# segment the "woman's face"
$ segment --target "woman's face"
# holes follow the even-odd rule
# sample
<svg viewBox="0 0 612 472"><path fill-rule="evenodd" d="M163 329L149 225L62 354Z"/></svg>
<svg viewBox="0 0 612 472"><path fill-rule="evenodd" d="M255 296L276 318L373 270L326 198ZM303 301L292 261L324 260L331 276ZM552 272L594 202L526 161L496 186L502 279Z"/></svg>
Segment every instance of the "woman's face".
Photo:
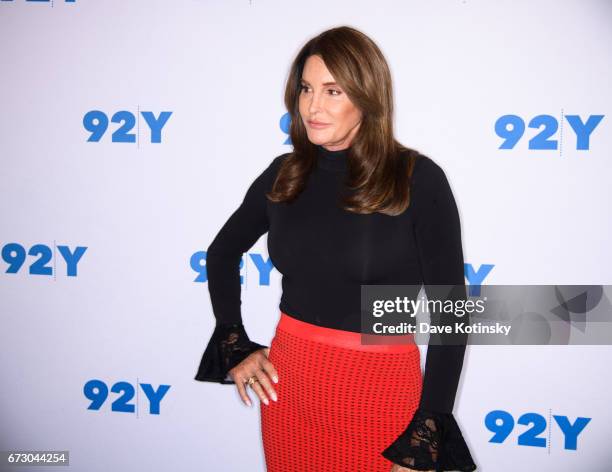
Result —
<svg viewBox="0 0 612 472"><path fill-rule="evenodd" d="M347 148L358 131L361 121L362 113L350 100L340 86L336 84L334 79L320 56L312 55L307 58L302 75L301 88L299 99L299 112L307 132L308 138L312 143L322 145L329 150L339 150Z"/></svg>

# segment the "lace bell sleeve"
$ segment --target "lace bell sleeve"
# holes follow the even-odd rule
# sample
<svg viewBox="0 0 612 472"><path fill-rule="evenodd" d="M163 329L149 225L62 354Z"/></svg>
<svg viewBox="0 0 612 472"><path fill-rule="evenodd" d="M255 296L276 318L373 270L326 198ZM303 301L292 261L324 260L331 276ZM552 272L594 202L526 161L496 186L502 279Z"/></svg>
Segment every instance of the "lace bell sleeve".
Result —
<svg viewBox="0 0 612 472"><path fill-rule="evenodd" d="M206 254L206 266L209 292L216 323L215 327L202 356L195 380L216 382L224 384L234 383L228 372L254 351L267 347L250 340L242 323L241 308L241 288L239 266L244 252L248 251L261 236L268 231L268 221L266 192L270 190L280 157L279 155L251 184L242 202L222 227L208 248Z"/></svg>
<svg viewBox="0 0 612 472"><path fill-rule="evenodd" d="M452 412L464 357L466 336L453 335L451 344L440 341L440 335L434 338L441 342L432 343L434 337L430 337L428 348L421 396L419 406L407 427L382 453L385 458L399 465L417 470L454 471L476 471L476 466ZM442 169L428 157L420 155L415 168L411 193L414 212L414 232L418 247L423 283L428 297L433 296L439 299L446 289L439 287L443 285L455 287L446 296L454 299L465 297L464 263L462 247L460 221L457 206L447 179ZM467 314L460 320L468 325L469 319Z"/></svg>
<svg viewBox="0 0 612 472"><path fill-rule="evenodd" d="M238 364L254 351L267 347L252 341L248 337L242 323L234 323L232 324L217 324L202 357L195 380L217 382L223 384L233 384L234 382L228 374L228 371Z"/></svg>

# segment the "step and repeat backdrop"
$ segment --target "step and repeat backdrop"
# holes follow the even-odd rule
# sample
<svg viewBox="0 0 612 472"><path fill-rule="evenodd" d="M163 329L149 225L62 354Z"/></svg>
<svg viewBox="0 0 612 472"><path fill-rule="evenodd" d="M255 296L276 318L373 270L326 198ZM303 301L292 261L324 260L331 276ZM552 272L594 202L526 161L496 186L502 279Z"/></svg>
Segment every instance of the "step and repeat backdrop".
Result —
<svg viewBox="0 0 612 472"><path fill-rule="evenodd" d="M291 61L306 40L333 26L350 25L368 34L382 49L393 73L397 139L434 159L446 172L461 213L467 284L612 284L611 151L612 1L346 1L186 0L170 1L0 0L0 159L0 268L0 451L69 451L70 470L265 471L257 407L244 407L234 387L193 380L214 325L207 285L206 249L223 223L238 206L251 182L277 155L291 151L282 93ZM468 346L454 413L481 471L611 471L610 346ZM268 346L279 317L280 273L269 263L265 235L242 257L242 314L250 338ZM421 346L423 365L427 346Z"/></svg>

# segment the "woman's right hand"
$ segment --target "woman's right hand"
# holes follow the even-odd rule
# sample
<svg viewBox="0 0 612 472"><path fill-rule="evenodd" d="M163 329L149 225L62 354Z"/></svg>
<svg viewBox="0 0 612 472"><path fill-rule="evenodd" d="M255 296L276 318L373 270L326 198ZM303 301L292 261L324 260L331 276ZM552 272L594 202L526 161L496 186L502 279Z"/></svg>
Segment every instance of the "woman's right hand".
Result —
<svg viewBox="0 0 612 472"><path fill-rule="evenodd" d="M269 404L268 395L273 401L277 401L277 395L271 382L278 383L278 374L272 363L268 360L269 348L264 348L253 352L237 365L228 372L230 376L234 381L238 390L240 396L244 403L251 407L252 404L247 392L247 382L250 377L255 377L256 381L251 386L262 402L267 405Z"/></svg>

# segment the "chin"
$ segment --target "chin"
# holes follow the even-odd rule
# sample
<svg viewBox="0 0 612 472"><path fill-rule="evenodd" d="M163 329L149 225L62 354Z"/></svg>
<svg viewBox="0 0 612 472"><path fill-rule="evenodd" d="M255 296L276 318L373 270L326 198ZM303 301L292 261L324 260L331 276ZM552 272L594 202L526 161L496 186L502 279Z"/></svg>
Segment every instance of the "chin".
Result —
<svg viewBox="0 0 612 472"><path fill-rule="evenodd" d="M331 141L332 135L326 131L322 132L318 130L310 130L307 134L310 141L315 144L321 145Z"/></svg>

